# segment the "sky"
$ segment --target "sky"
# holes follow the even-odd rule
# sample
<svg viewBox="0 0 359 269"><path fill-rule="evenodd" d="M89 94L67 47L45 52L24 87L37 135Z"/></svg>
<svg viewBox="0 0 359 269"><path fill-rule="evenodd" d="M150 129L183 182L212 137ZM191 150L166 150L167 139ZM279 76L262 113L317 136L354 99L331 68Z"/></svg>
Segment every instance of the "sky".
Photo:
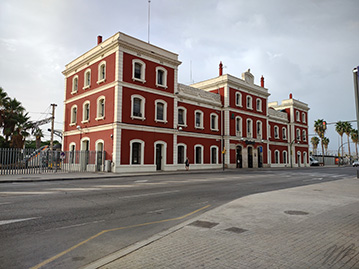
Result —
<svg viewBox="0 0 359 269"><path fill-rule="evenodd" d="M198 82L218 76L218 65L221 60L225 66L224 72L238 77L249 68L255 77L255 83L260 85L260 76L265 76L265 86L270 92L269 102L285 100L292 93L294 99L307 103L310 108L309 115L309 134L314 134L314 120L323 119L329 123L356 120L353 79L353 68L359 65L359 0L302 0L298 1L278 0L150 0L146 0L0 0L0 85L11 97L19 100L34 121L49 117L51 103L57 104L55 116L55 129L62 130L64 91L64 77L62 73L66 64L96 46L97 36L102 35L104 41L119 31L178 54L182 63L179 68L179 82L185 84ZM335 124L329 124L326 136L330 139L329 149L336 152L340 144L339 136L335 131ZM45 139L49 139L50 133L46 131L51 125L42 125L45 135ZM150 5L150 21L147 17ZM148 21L151 28L148 35ZM352 122L353 127L357 128L356 123Z"/></svg>

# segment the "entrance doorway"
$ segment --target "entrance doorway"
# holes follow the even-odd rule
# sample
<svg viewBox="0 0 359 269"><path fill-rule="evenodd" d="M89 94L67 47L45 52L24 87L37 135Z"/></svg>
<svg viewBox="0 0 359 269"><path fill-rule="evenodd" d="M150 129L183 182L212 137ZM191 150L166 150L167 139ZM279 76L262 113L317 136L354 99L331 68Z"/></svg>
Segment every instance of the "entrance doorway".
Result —
<svg viewBox="0 0 359 269"><path fill-rule="evenodd" d="M156 144L156 170L162 170L162 146L163 148L162 144Z"/></svg>
<svg viewBox="0 0 359 269"><path fill-rule="evenodd" d="M241 146L237 146L236 149L236 168L242 168L242 148Z"/></svg>
<svg viewBox="0 0 359 269"><path fill-rule="evenodd" d="M258 147L257 151L259 152L257 152L258 158L258 166L259 168L263 167L263 149L262 147Z"/></svg>
<svg viewBox="0 0 359 269"><path fill-rule="evenodd" d="M253 168L253 149L252 147L248 147L248 168Z"/></svg>

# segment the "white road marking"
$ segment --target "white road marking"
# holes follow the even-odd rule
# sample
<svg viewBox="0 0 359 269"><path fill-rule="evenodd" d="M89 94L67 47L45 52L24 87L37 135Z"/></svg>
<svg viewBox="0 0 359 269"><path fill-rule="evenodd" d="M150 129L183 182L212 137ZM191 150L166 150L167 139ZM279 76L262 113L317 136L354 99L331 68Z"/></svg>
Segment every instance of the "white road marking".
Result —
<svg viewBox="0 0 359 269"><path fill-rule="evenodd" d="M139 185L101 185L97 186L97 185L94 187L103 188L124 188L135 187Z"/></svg>
<svg viewBox="0 0 359 269"><path fill-rule="evenodd" d="M63 191L86 191L101 190L101 188L52 188L48 190Z"/></svg>
<svg viewBox="0 0 359 269"><path fill-rule="evenodd" d="M135 198L142 197L151 196L165 194L171 193L175 193L179 192L179 190L176 190L172 191L166 191L162 192L150 193L144 194L134 195L126 196L118 197L121 199L126 199Z"/></svg>
<svg viewBox="0 0 359 269"><path fill-rule="evenodd" d="M0 192L0 195L32 195L47 194L51 194L55 192Z"/></svg>
<svg viewBox="0 0 359 269"><path fill-rule="evenodd" d="M135 183L141 183L148 182L148 180L136 180Z"/></svg>
<svg viewBox="0 0 359 269"><path fill-rule="evenodd" d="M65 229L78 227L90 224L94 224L106 221L104 220L101 220L97 221L89 222L85 223L77 224L66 226L56 228L45 230L44 231L46 232L56 230L60 230Z"/></svg>
<svg viewBox="0 0 359 269"><path fill-rule="evenodd" d="M0 205L4 205L11 204L10 202L3 202L5 203L0 203Z"/></svg>
<svg viewBox="0 0 359 269"><path fill-rule="evenodd" d="M0 225L5 225L7 224L19 222L31 220L41 218L39 217L33 217L33 218L17 219L10 220L6 220L0 221Z"/></svg>

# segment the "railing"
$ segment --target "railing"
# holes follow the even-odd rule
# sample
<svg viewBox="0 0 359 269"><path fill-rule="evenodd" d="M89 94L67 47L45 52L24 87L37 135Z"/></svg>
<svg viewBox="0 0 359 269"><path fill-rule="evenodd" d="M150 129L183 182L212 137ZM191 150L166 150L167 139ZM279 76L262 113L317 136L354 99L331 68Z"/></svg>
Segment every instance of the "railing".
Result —
<svg viewBox="0 0 359 269"><path fill-rule="evenodd" d="M0 175L25 174L33 174L59 172L91 172L104 171L105 167L106 152L102 151L70 151L65 152L57 151L50 151L49 146L45 146L37 150L29 149L16 149L0 148Z"/></svg>

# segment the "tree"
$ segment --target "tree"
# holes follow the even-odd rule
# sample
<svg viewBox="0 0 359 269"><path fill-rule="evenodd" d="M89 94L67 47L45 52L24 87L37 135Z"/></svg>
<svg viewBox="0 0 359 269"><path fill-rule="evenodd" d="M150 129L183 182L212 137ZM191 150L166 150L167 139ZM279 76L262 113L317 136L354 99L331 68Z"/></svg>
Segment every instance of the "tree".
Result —
<svg viewBox="0 0 359 269"><path fill-rule="evenodd" d="M36 149L40 148L41 146L41 138L44 137L42 130L38 127L35 130L34 128L33 134L36 138Z"/></svg>
<svg viewBox="0 0 359 269"><path fill-rule="evenodd" d="M325 154L327 155L327 151L329 142L330 142L329 138L325 137L322 139L322 142L324 146L325 150Z"/></svg>
<svg viewBox="0 0 359 269"><path fill-rule="evenodd" d="M341 139L341 145L343 145L343 138L344 130L344 126L342 121L338 121L335 125L335 128L336 132L340 135ZM342 146L342 156L344 156L344 149Z"/></svg>
<svg viewBox="0 0 359 269"><path fill-rule="evenodd" d="M317 148L320 141L318 137L312 137L311 140L311 142L313 146L313 150L315 155L317 155Z"/></svg>
<svg viewBox="0 0 359 269"><path fill-rule="evenodd" d="M315 121L314 126L314 131L317 133L321 140L322 153L323 159L323 165L324 163L324 146L323 141L325 133L324 121L323 119L319 119Z"/></svg>
<svg viewBox="0 0 359 269"><path fill-rule="evenodd" d="M350 122L343 122L343 128L344 132L347 136L348 140L348 146L349 158L351 158L350 143L350 139L349 141L351 130L352 132L352 126Z"/></svg>
<svg viewBox="0 0 359 269"><path fill-rule="evenodd" d="M358 130L352 129L351 133L350 133L352 141L355 143L356 153L356 157L358 160Z"/></svg>
<svg viewBox="0 0 359 269"><path fill-rule="evenodd" d="M4 91L2 87L0 87L0 128L2 128L4 124L4 116L5 118L4 112L5 114L5 108L9 100L9 97L8 97L6 92Z"/></svg>

